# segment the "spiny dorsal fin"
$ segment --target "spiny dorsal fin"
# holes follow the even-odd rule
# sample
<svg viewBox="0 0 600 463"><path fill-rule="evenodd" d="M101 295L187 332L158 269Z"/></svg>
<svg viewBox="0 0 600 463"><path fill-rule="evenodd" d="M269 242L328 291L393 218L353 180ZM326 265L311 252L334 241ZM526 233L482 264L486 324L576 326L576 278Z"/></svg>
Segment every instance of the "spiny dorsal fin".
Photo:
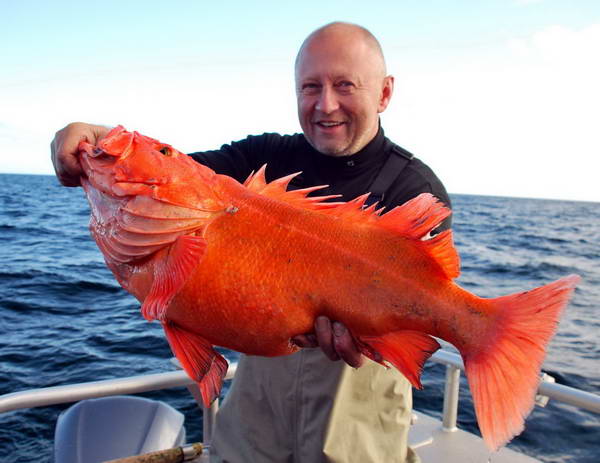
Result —
<svg viewBox="0 0 600 463"><path fill-rule="evenodd" d="M337 197L341 195L331 195L315 197L307 197L309 193L327 187L320 186L288 191L286 189L289 183L298 173L292 174L267 183L265 177L265 164L257 172L250 175L243 185L255 192L305 209L313 210L344 220L384 228L406 238L419 242L420 247L437 262L446 277L452 279L458 277L460 270L459 257L454 247L451 231L445 231L432 238L428 235L452 212L431 193L423 193L401 205L382 215L383 208L377 209L375 204L365 208L364 206L369 194L365 194L347 202L323 202L328 199Z"/></svg>
<svg viewBox="0 0 600 463"><path fill-rule="evenodd" d="M243 184L246 187L250 190L255 192L260 193L267 183L265 177L266 163L256 172L252 171L248 177Z"/></svg>
<svg viewBox="0 0 600 463"><path fill-rule="evenodd" d="M287 186L293 178L300 174L300 172L294 173L267 183L265 177L266 163L256 173L252 172L243 185L253 192L303 208L313 210L329 209L341 203L329 203L323 202L329 199L340 197L342 195L331 195L308 197L311 192L326 188L329 185L323 185L295 190L287 190Z"/></svg>
<svg viewBox="0 0 600 463"><path fill-rule="evenodd" d="M380 215L383 209L376 209L376 203L364 209L364 204L369 194L367 194L345 203L334 203L330 208L320 211L323 213L359 223L369 224L389 230L411 240L418 241L418 245L430 256L436 261L444 275L450 279L458 278L460 271L460 260L453 243L452 233L449 229L431 238L430 234L451 212L436 197L429 193L422 194L393 209L387 213Z"/></svg>
<svg viewBox="0 0 600 463"><path fill-rule="evenodd" d="M438 264L447 278L454 279L460 275L460 259L454 246L451 229L429 238L431 232L445 220L452 212L440 201L430 193L423 193L388 212L381 216L378 225L411 239L420 241L422 247Z"/></svg>
<svg viewBox="0 0 600 463"><path fill-rule="evenodd" d="M414 239L421 239L426 236L446 218L451 214L450 210L434 196L429 193L423 193L382 215L378 225L397 232L406 237Z"/></svg>
<svg viewBox="0 0 600 463"><path fill-rule="evenodd" d="M460 258L454 246L452 231L450 230L445 230L432 238L421 241L422 245L426 251L440 266L447 278L454 279L460 275Z"/></svg>
<svg viewBox="0 0 600 463"><path fill-rule="evenodd" d="M323 210L323 213L358 223L375 223L379 219L379 215L382 209L376 210L377 203L365 208L364 205L370 193L367 193L347 202L329 203L332 206Z"/></svg>

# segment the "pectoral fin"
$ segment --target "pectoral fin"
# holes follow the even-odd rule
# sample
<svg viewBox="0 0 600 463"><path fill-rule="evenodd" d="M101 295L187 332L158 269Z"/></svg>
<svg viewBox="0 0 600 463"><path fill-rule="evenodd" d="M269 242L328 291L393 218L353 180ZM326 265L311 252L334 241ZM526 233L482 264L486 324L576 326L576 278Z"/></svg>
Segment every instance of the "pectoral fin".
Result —
<svg viewBox="0 0 600 463"><path fill-rule="evenodd" d="M213 400L219 396L223 381L228 369L228 363L213 347L207 340L170 322L165 322L163 325L170 347L188 375L199 385L204 405L209 407Z"/></svg>
<svg viewBox="0 0 600 463"><path fill-rule="evenodd" d="M204 238L197 236L184 235L179 237L168 249L164 258L157 261L154 272L154 279L150 290L141 308L143 316L150 321L156 319L165 321L167 308L173 298L186 282L193 270L197 266L205 252L207 244Z"/></svg>
<svg viewBox="0 0 600 463"><path fill-rule="evenodd" d="M440 347L439 343L432 337L421 332L408 330L388 333L382 336L366 336L360 337L361 349L363 354L375 361L384 365L383 361L387 361L397 368L411 383L416 389L422 389L420 378L425 361Z"/></svg>

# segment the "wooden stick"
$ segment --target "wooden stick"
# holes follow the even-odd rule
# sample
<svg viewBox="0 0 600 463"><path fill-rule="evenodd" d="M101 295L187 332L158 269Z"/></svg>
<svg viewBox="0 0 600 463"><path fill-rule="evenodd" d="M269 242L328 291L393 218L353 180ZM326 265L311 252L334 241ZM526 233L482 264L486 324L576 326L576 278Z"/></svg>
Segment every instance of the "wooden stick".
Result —
<svg viewBox="0 0 600 463"><path fill-rule="evenodd" d="M193 459L201 455L203 448L203 443L194 443L184 447L180 447L148 453L146 454L111 460L103 463L179 463Z"/></svg>

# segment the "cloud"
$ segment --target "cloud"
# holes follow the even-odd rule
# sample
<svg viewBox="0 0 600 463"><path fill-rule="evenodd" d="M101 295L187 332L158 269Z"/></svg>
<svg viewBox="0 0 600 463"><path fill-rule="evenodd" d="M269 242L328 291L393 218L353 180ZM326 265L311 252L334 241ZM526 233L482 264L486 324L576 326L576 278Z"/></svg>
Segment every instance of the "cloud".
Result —
<svg viewBox="0 0 600 463"><path fill-rule="evenodd" d="M597 72L600 70L600 61L598 57L600 53L600 24L593 24L581 29L572 29L559 25L550 26L539 31L526 38L517 38L509 41L509 48L522 58L531 59L539 59L547 64L575 66L576 70L585 70Z"/></svg>
<svg viewBox="0 0 600 463"><path fill-rule="evenodd" d="M187 63L163 65L163 69L118 69L99 73L89 72L43 79L5 88L0 87L0 152L12 154L0 157L0 172L20 172L53 173L49 152L49 144L56 131L71 121L83 121L107 125L122 124L130 130L136 130L172 144L182 151L193 151L218 148L221 144L244 137L248 134L261 133L266 129L286 133L297 131L291 66L287 62L277 67L262 63L261 72L245 72L241 75L238 67L228 64L195 67Z"/></svg>
<svg viewBox="0 0 600 463"><path fill-rule="evenodd" d="M395 101L383 117L387 135L426 161L440 175L450 192L600 201L600 191L595 187L597 172L600 168L600 139L598 135L598 108L600 104L600 71L597 57L600 49L599 24L579 29L570 29L563 26L548 27L508 41L503 48L465 49L450 57L433 56L401 65L410 72L403 72L397 80Z"/></svg>
<svg viewBox="0 0 600 463"><path fill-rule="evenodd" d="M394 48L387 54L389 71L397 76L394 100L382 117L386 134L429 164L453 193L487 194L572 199L600 200L596 177L600 167L600 139L597 135L597 109L600 105L600 64L596 57L600 48L600 23L577 29L557 25L540 29L493 47L466 47L456 50L422 50L413 56ZM163 62L160 69L127 70L117 66L111 71L24 83L18 87L0 88L4 127L0 126L0 151L12 155L0 157L0 171L14 171L18 168L52 173L48 145L56 130L73 120L110 124L120 123L174 145L183 151L216 148L222 143L266 130L288 133L298 130L290 63L257 63L253 66L236 67L236 63L204 63L200 66Z"/></svg>

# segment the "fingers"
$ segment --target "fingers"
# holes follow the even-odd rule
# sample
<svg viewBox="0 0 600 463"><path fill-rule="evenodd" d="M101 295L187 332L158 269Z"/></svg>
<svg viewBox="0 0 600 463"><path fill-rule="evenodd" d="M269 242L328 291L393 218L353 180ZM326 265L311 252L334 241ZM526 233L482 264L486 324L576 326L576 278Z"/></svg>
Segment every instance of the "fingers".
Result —
<svg viewBox="0 0 600 463"><path fill-rule="evenodd" d="M77 147L80 140L84 137L83 128L80 129L77 124L70 124L57 132L51 144L51 157L57 178L65 186L78 186L82 172L77 155Z"/></svg>
<svg viewBox="0 0 600 463"><path fill-rule="evenodd" d="M79 160L78 153L78 146L81 140L86 140L94 145L95 143L110 130L106 127L92 125L78 122L72 123L57 132L51 144L51 157L57 178L65 186L73 187L80 185L80 178L83 173Z"/></svg>
<svg viewBox="0 0 600 463"><path fill-rule="evenodd" d="M339 322L331 322L330 319L324 316L320 316L316 318L314 326L314 333L310 333L294 336L291 341L296 345L303 348L309 348L320 347L324 354L332 361L342 360L352 367L357 368L361 366L364 360L362 355L352 335L345 325Z"/></svg>
<svg viewBox="0 0 600 463"><path fill-rule="evenodd" d="M332 325L330 319L324 316L318 316L315 321L315 333L318 344L324 353L330 360L335 361L340 359L340 357L337 353L334 346Z"/></svg>
<svg viewBox="0 0 600 463"><path fill-rule="evenodd" d="M79 186L80 182L81 170L78 160L76 160L75 155L65 155L59 144L54 140L51 145L51 158L54 168L56 176L61 184L65 186L72 187Z"/></svg>
<svg viewBox="0 0 600 463"><path fill-rule="evenodd" d="M316 337L312 332L308 334L299 335L292 337L292 342L299 347L304 348L313 348L318 347L318 343Z"/></svg>
<svg viewBox="0 0 600 463"><path fill-rule="evenodd" d="M355 368L357 368L361 366L363 362L363 358L361 353L358 349L351 334L344 325L338 322L333 322L333 344L337 355L349 365Z"/></svg>
<svg viewBox="0 0 600 463"><path fill-rule="evenodd" d="M356 368L362 365L363 358L351 334L344 324L337 322L331 322L326 316L318 316L315 322L315 332L319 345L327 357L333 361L341 359L349 365Z"/></svg>

